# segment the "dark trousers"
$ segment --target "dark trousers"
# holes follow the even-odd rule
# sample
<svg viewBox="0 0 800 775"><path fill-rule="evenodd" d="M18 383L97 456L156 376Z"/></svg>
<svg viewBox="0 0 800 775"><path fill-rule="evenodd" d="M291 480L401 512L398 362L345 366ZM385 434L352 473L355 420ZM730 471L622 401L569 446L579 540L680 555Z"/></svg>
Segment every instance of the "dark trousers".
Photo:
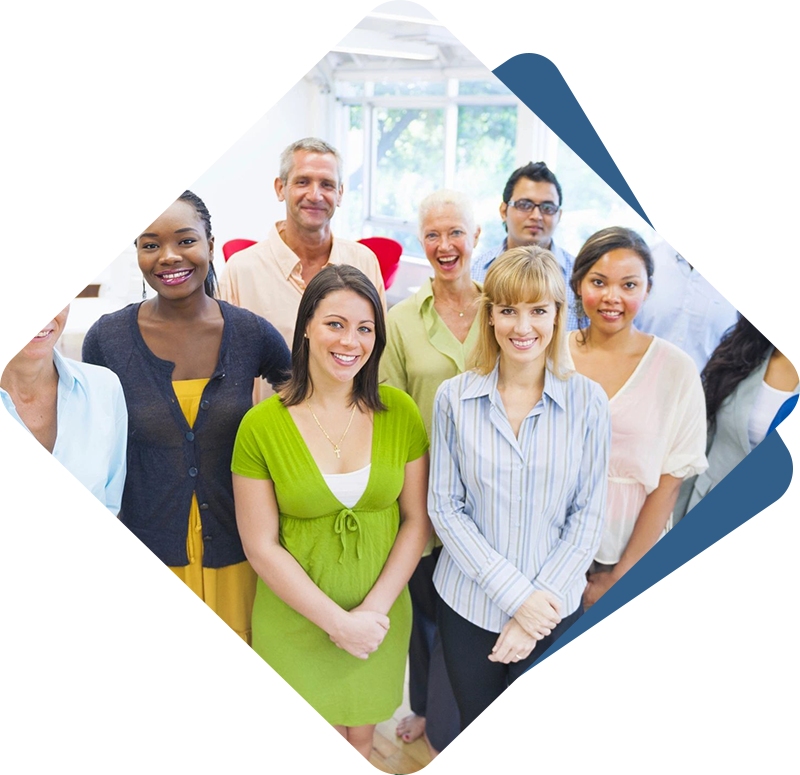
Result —
<svg viewBox="0 0 800 775"><path fill-rule="evenodd" d="M426 733L431 744L437 751L442 751L457 736L461 729L457 705L449 681L444 661L444 656L437 625L437 612L439 597L433 585L433 572L442 547L436 547L430 555L421 559L409 582L409 589L412 601L413 621L409 655L409 689L411 710L417 715L426 717Z"/></svg>
<svg viewBox="0 0 800 775"><path fill-rule="evenodd" d="M439 626L447 670L460 713L462 730L483 712L507 687L541 658L552 644L583 613L580 606L574 613L564 618L549 635L538 643L529 657L518 662L506 664L491 662L488 657L500 634L481 629L462 617L442 601L439 607Z"/></svg>

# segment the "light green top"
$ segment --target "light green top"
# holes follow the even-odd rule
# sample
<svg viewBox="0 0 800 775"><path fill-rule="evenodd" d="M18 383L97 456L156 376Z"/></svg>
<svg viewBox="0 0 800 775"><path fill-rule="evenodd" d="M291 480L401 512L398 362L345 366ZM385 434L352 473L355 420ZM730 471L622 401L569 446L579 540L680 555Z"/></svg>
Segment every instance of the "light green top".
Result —
<svg viewBox="0 0 800 775"><path fill-rule="evenodd" d="M380 374L381 380L408 393L414 400L419 408L427 431L430 437L434 400L437 390L442 382L465 371L467 358L478 339L478 316L476 315L465 342L461 343L450 330L435 309L431 282L428 278L416 293L391 308L387 317L387 345L380 364Z"/></svg>

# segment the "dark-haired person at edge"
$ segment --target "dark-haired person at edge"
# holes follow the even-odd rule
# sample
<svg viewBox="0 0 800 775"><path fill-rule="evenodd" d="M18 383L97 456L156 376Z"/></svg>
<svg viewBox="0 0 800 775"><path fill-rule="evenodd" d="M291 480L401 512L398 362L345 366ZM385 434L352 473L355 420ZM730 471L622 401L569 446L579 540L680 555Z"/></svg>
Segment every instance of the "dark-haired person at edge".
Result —
<svg viewBox="0 0 800 775"><path fill-rule="evenodd" d="M667 527L683 478L705 470L705 418L703 394L697 369L690 356L668 341L638 331L632 323L646 299L653 281L653 263L647 244L634 230L613 226L593 234L577 253L571 282L582 314L588 318L589 326L569 334L570 351L577 371L600 384L610 400L612 436L606 518L602 539L588 576L583 603L587 610L655 544Z"/></svg>
<svg viewBox="0 0 800 775"><path fill-rule="evenodd" d="M123 392L116 376L108 370L80 363L64 357L54 348L65 327L69 311L67 306L39 331L6 366L0 376L0 399L8 411L49 452L115 515L119 512L126 470L127 414Z"/></svg>
<svg viewBox="0 0 800 775"><path fill-rule="evenodd" d="M401 702L411 626L411 607L407 584L431 532L425 504L428 475L427 437L420 413L410 396L397 389L378 385L379 362L386 340L384 313L378 291L362 272L346 264L324 267L309 283L299 305L292 350L293 374L277 395L254 407L243 419L236 441L232 465L238 522L247 556L260 577L253 612L253 648L367 759L371 755L374 725L391 717Z"/></svg>
<svg viewBox="0 0 800 775"><path fill-rule="evenodd" d="M602 535L610 435L608 402L599 385L567 368L566 293L563 272L551 253L535 245L507 251L492 264L486 276L479 312L479 340L471 362L473 369L444 382L437 393L433 419L429 512L443 547L433 578L441 598L439 627L447 667L464 729L545 652L580 615L585 576Z"/></svg>
<svg viewBox="0 0 800 775"><path fill-rule="evenodd" d="M250 642L250 619L256 577L246 560L236 526L230 465L235 435L242 417L252 406L253 378L264 377L275 385L287 377L290 353L279 333L264 319L214 298L213 241L210 216L201 199L188 190L136 239L138 261L144 280L157 292L155 297L100 318L88 332L83 345L83 360L111 368L122 382L129 413L128 470L120 515L122 522L243 639Z"/></svg>
<svg viewBox="0 0 800 775"><path fill-rule="evenodd" d="M576 316L573 293L569 284L574 257L555 243L553 237L561 219L563 196L561 185L555 175L544 162L529 162L512 173L505 185L499 210L507 236L500 245L476 255L471 264L472 278L482 284L490 266L504 251L518 247L536 245L547 250L553 255L561 269L566 286L567 310L566 325L568 330L576 329L581 322Z"/></svg>
<svg viewBox="0 0 800 775"><path fill-rule="evenodd" d="M711 356L701 375L705 393L708 434L707 454L709 466L705 472L683 484L675 516L682 516L696 505L752 451L785 417L794 407L800 387L797 369L745 318L740 315L737 324L728 331Z"/></svg>
<svg viewBox="0 0 800 775"><path fill-rule="evenodd" d="M388 384L406 391L417 402L430 435L435 394L441 382L465 371L467 357L478 339L478 311L481 287L470 278L470 261L480 232L469 200L463 193L443 189L428 195L419 205L419 239L433 272L433 278L425 282L415 294L392 307L387 316L387 347L381 362L381 375ZM424 735L432 757L445 748L460 732L457 704L450 686L436 624L438 596L433 585L433 572L441 550L441 542L432 539L409 584L414 615L409 661L409 696L412 713L397 724L396 734L407 744Z"/></svg>

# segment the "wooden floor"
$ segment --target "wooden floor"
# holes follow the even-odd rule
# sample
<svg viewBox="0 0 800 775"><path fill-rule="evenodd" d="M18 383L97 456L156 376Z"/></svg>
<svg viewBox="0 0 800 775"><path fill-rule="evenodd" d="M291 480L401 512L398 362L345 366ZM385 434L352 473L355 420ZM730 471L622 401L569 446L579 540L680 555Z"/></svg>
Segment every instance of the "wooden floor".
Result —
<svg viewBox="0 0 800 775"><path fill-rule="evenodd" d="M370 761L379 771L396 775L406 775L420 771L431 761L426 743L422 738L410 744L406 744L395 735L395 729L400 721L411 712L408 697L408 683L406 678L403 704L395 713L392 719L377 725L374 736L373 749Z"/></svg>

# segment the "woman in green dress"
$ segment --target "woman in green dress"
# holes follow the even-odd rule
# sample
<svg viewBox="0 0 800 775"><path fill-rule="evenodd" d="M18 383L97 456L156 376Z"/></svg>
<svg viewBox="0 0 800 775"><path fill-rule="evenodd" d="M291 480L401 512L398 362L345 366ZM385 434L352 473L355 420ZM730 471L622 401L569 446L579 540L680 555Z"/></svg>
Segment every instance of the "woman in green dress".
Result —
<svg viewBox="0 0 800 775"><path fill-rule="evenodd" d="M294 336L292 376L278 394L250 410L239 428L232 463L237 520L246 555L259 576L253 616L253 648L366 758L371 754L374 725L390 717L402 701L403 681L411 627L411 607L406 585L420 557L431 530L426 508L428 443L420 413L412 399L400 390L378 384L378 364L386 342L385 323L378 293L363 273L347 265L328 266L311 280L300 303Z"/></svg>

